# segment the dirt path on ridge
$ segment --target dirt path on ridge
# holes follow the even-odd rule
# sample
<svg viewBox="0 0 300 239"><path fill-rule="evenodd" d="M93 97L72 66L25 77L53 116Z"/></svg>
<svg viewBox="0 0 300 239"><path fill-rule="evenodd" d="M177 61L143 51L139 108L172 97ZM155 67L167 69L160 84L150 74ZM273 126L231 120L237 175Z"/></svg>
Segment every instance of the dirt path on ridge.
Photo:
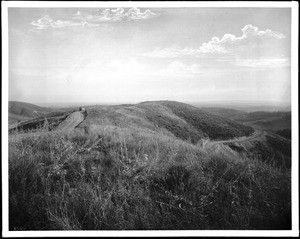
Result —
<svg viewBox="0 0 300 239"><path fill-rule="evenodd" d="M267 132L255 130L256 131L252 134L248 136L245 136L237 138L227 140L223 140L209 141L211 140L204 141L202 146L205 148L223 144L226 143L244 142L247 141L257 138L264 135Z"/></svg>
<svg viewBox="0 0 300 239"><path fill-rule="evenodd" d="M84 113L80 111L78 111L71 114L61 123L59 125L55 130L66 130L73 129L77 126L83 121L85 117L84 118Z"/></svg>
<svg viewBox="0 0 300 239"><path fill-rule="evenodd" d="M240 142L246 141L250 141L248 140L254 139L261 136L266 132L262 131L254 130L256 131L252 134L248 136L245 136L233 139L227 140L214 141L210 141L210 144L229 143Z"/></svg>

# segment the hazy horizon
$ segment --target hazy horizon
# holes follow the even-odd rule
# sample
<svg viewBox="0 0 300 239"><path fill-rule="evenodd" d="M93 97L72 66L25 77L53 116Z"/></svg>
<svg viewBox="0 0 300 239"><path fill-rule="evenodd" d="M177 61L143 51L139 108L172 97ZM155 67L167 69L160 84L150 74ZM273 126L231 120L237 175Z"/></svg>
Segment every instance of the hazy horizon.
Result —
<svg viewBox="0 0 300 239"><path fill-rule="evenodd" d="M256 102L255 104L291 105L291 74L290 70L291 52L291 10L287 8L119 8L9 8L9 100L48 105L85 103L89 104L97 102L118 104L160 100L171 100L183 102L223 102Z"/></svg>
<svg viewBox="0 0 300 239"><path fill-rule="evenodd" d="M203 101L201 102L180 102L195 106L199 108L206 107L219 108L230 109L241 110L250 112L259 111L291 111L291 104L285 103L277 104L273 102L265 102L245 101L247 102L239 101ZM81 102L65 103L61 102L57 103L29 102L23 102L28 103L43 107L54 108L52 109L59 108L68 108L84 106L84 107L95 106L108 106L128 104L137 104L143 102ZM166 99L156 100L159 101L169 101Z"/></svg>

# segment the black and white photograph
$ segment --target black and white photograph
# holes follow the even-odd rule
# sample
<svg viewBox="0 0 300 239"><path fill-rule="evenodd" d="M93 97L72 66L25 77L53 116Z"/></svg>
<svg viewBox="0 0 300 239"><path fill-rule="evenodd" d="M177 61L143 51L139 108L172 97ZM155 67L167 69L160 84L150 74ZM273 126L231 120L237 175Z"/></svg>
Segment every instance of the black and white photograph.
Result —
<svg viewBox="0 0 300 239"><path fill-rule="evenodd" d="M298 135L298 3L290 2L139 2L80 1L76 2L2 1L2 147L3 224L2 237L47 236L234 236L299 236L298 166L299 162Z"/></svg>

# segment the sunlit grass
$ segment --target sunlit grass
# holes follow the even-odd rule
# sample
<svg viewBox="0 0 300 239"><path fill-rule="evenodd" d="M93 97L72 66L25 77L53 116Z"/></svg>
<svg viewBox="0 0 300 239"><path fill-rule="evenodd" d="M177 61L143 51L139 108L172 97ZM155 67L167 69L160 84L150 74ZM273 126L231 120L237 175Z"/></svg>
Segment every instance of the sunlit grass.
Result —
<svg viewBox="0 0 300 239"><path fill-rule="evenodd" d="M216 154L209 154L198 146L165 134L152 131L108 126L98 126L87 130L75 130L67 133L43 132L25 137L15 137L9 141L9 222L10 230L91 230L172 229L176 230L191 229L287 229L291 228L290 181L290 173L288 169L275 167L258 159L231 158Z"/></svg>

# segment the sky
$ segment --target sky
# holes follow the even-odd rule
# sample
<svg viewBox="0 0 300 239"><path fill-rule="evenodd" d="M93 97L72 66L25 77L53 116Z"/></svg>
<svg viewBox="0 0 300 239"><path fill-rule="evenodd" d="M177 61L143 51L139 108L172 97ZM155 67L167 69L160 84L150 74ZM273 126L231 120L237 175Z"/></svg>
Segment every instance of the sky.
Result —
<svg viewBox="0 0 300 239"><path fill-rule="evenodd" d="M149 100L172 100L184 102L239 101L272 102L276 104L291 104L291 9L286 8L126 8L8 8L9 66L9 100L21 101L38 104L75 103L136 103Z"/></svg>

